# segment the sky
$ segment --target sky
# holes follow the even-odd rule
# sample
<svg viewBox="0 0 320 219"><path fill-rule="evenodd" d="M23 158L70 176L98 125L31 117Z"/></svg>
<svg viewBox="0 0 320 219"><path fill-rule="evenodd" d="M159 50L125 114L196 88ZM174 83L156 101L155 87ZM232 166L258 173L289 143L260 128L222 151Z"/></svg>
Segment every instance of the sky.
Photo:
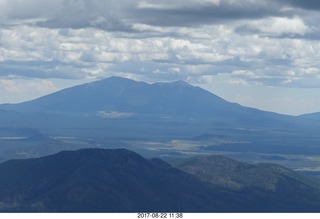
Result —
<svg viewBox="0 0 320 219"><path fill-rule="evenodd" d="M161 81L183 80L196 86L202 87L229 101L256 108L285 114L296 115L315 112L320 112L319 96L320 92L320 1L312 0L164 0L82 0L0 0L0 103L14 103L29 100L72 86L114 76L119 76L150 83Z"/></svg>

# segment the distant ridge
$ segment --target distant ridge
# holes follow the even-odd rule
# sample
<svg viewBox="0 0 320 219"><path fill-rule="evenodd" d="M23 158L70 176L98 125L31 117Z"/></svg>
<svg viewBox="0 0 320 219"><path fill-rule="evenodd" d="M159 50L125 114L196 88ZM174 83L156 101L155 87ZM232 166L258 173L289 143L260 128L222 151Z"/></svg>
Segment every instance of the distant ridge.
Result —
<svg viewBox="0 0 320 219"><path fill-rule="evenodd" d="M303 114L298 117L303 118L304 118L312 120L312 119L319 120L320 120L320 112L317 112L313 113Z"/></svg>
<svg viewBox="0 0 320 219"><path fill-rule="evenodd" d="M249 164L234 160L223 156L215 155L209 155L205 156L198 156L188 160L177 166L180 169L191 174L199 177L203 180L220 186L236 190L242 190L248 188L254 188L264 190L270 192L280 192L286 189L294 191L303 190L308 186L320 189L320 181L313 180L280 165L263 163L259 164ZM293 188L289 188L290 185Z"/></svg>

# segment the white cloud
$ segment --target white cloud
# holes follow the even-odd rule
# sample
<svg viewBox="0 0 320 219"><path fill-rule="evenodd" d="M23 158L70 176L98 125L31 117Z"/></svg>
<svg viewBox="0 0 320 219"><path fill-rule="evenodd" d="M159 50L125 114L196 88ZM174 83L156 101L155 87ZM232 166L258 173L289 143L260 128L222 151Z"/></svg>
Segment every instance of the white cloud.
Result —
<svg viewBox="0 0 320 219"><path fill-rule="evenodd" d="M240 86L247 86L248 84L248 82L242 79L232 79L227 82L231 85Z"/></svg>
<svg viewBox="0 0 320 219"><path fill-rule="evenodd" d="M237 70L231 73L233 74L231 75L238 76L253 77L257 77L257 76L254 72L246 70Z"/></svg>
<svg viewBox="0 0 320 219"><path fill-rule="evenodd" d="M51 93L58 90L58 89L52 81L48 80L39 80L41 81L33 82L34 81L25 84L23 85L19 85L20 89L27 90L25 89L30 89L35 91L33 92L42 93Z"/></svg>
<svg viewBox="0 0 320 219"><path fill-rule="evenodd" d="M7 103L18 102L33 99L41 96L47 94L57 91L59 89L52 81L48 80L29 80L17 79L11 78L13 79L0 79L0 103L9 102Z"/></svg>
<svg viewBox="0 0 320 219"><path fill-rule="evenodd" d="M220 73L232 73L243 80L255 80L259 83L274 83L278 86L298 85L296 77L311 77L312 73L317 74L319 55L320 44L315 41L306 41L302 39L292 39L286 38L282 39L263 37L256 35L241 36L232 31L232 27L224 25L216 25L199 27L197 37L192 34L182 36L187 29L186 27L178 28L167 28L166 37L158 36L142 38L138 38L139 33L130 37L125 37L116 33L91 28L81 29L50 29L23 25L0 30L1 38L0 57L2 69L1 75L12 75L43 78L83 78L102 77L110 73L119 74L126 73L131 74L138 73L149 80L153 77L151 73L156 71L162 62L161 72L165 75L173 74L168 78L175 79L185 79L202 75L214 75ZM126 63L140 62L140 69L144 68L144 71L134 71L135 67ZM240 71L255 72L254 76L242 75L236 73ZM283 76L283 72L291 72L297 72L294 77L289 75ZM212 38L198 38L199 35L208 36L212 35ZM173 70L180 68L179 72ZM179 35L173 35L175 31ZM159 79L158 75L154 80Z"/></svg>
<svg viewBox="0 0 320 219"><path fill-rule="evenodd" d="M12 92L19 92L20 90L19 88L13 80L0 79L0 86L2 90Z"/></svg>
<svg viewBox="0 0 320 219"><path fill-rule="evenodd" d="M185 80L190 83L203 84L209 84L215 81L215 79L213 75L203 75L201 76L196 77L192 76L194 77L191 76L190 78L190 76Z"/></svg>
<svg viewBox="0 0 320 219"><path fill-rule="evenodd" d="M272 17L274 18L270 18L254 21L250 23L250 26L257 29L261 32L265 34L272 35L277 35L277 36L285 34L297 34L304 35L310 31L310 29L304 22L301 18L297 17L290 18L284 17Z"/></svg>
<svg viewBox="0 0 320 219"><path fill-rule="evenodd" d="M52 81L46 80L28 81L22 80L24 81L18 81L11 79L0 79L0 86L2 90L7 91L13 92L21 95L23 93L27 91L29 92L40 93L50 93L58 90L58 89L54 84Z"/></svg>

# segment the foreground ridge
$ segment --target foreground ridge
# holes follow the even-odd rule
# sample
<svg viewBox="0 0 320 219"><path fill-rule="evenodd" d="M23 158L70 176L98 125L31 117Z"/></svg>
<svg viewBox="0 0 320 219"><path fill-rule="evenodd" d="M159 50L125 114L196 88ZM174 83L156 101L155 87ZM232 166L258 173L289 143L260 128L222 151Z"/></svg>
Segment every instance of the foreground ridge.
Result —
<svg viewBox="0 0 320 219"><path fill-rule="evenodd" d="M5 212L147 212L277 212L318 212L320 205L319 190L295 179L285 181L275 192L265 191L261 189L248 186L244 189L236 190L224 187L215 183L202 181L198 176L184 172L157 158L149 160L134 152L124 149L83 149L76 151L65 151L52 155L40 158L17 160L11 160L0 164L0 211ZM288 186L296 191L283 188ZM290 178L289 174L280 176ZM299 200L291 198L300 196Z"/></svg>

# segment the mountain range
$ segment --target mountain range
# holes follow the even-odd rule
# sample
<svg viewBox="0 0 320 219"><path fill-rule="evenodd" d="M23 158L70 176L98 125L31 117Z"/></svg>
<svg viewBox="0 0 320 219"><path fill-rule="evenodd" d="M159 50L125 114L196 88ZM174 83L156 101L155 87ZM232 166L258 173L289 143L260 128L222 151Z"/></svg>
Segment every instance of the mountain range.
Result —
<svg viewBox="0 0 320 219"><path fill-rule="evenodd" d="M279 166L253 166L221 157L202 157L180 164L180 170L163 161L157 158L149 160L131 151L124 149L84 149L76 151L65 151L49 156L38 158L6 161L0 165L0 212L7 212L320 212L320 190L314 185L320 185L315 183L312 186L306 178L287 169ZM244 179L246 176L238 177L243 172L250 173L250 179ZM199 173L199 169L206 171L205 175ZM210 181L206 176L212 176ZM206 162L210 166L203 166ZM241 171L236 175L236 170ZM181 171L186 168L187 172Z"/></svg>
<svg viewBox="0 0 320 219"><path fill-rule="evenodd" d="M51 149L46 152L46 145L60 145L60 149L72 149L87 147L101 147L105 148L124 147L141 153L145 155L169 155L200 152L205 153L214 151L233 152L245 152L287 154L320 154L320 126L318 122L319 114L314 114L298 116L289 116L242 106L236 103L231 103L205 90L182 81L150 84L117 77L106 79L69 88L39 98L34 100L16 104L0 104L0 152L4 154L2 160L13 158L34 157L57 152ZM20 130L29 130L30 133L25 132L21 134ZM34 132L38 133L35 138Z"/></svg>
<svg viewBox="0 0 320 219"><path fill-rule="evenodd" d="M106 79L69 88L29 101L16 104L0 104L0 211L5 212L320 212L320 184L317 178L303 175L279 164L256 163L265 160L292 165L303 173L306 169L317 175L318 158L320 154L320 132L319 113L291 116L264 111L229 102L205 90L182 81L150 84L117 77ZM237 161L229 157L253 157L254 162L250 163Z"/></svg>

